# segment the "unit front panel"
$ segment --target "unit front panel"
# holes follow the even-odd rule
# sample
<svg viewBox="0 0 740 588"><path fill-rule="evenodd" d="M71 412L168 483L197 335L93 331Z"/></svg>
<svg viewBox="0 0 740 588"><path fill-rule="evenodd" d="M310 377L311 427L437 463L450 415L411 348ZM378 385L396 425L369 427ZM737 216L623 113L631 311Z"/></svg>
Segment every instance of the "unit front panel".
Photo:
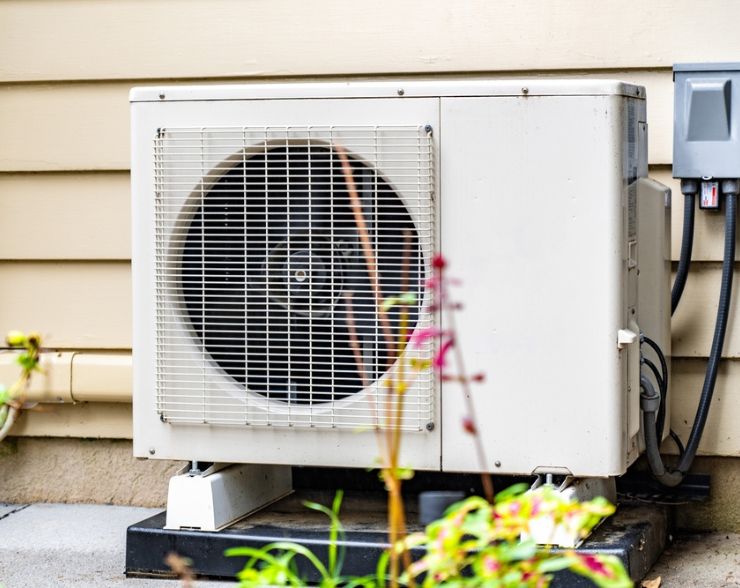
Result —
<svg viewBox="0 0 740 588"><path fill-rule="evenodd" d="M454 377L443 385L443 469L453 471L488 470L505 473L555 472L597 476L614 475L624 472L627 392L625 358L617 346L617 330L627 328L626 276L622 160L622 99L614 97L522 97L450 98L442 99L442 131L444 138L441 167L442 250L450 263L448 273L463 280L454 293L465 308L455 317L468 370L486 372L485 384L474 386L472 393L486 453L486 465L479 464L470 437L461 427L466 405Z"/></svg>

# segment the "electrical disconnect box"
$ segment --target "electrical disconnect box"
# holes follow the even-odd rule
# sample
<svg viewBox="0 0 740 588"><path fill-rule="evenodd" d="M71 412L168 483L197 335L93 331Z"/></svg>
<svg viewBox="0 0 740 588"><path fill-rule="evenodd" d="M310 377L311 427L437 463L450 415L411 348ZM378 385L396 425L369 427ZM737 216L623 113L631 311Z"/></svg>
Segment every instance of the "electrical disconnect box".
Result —
<svg viewBox="0 0 740 588"><path fill-rule="evenodd" d="M704 180L701 191L701 203L703 207L714 207L720 197L716 180L740 178L740 116L740 62L728 63L676 64L674 68L675 98L673 174L675 178Z"/></svg>

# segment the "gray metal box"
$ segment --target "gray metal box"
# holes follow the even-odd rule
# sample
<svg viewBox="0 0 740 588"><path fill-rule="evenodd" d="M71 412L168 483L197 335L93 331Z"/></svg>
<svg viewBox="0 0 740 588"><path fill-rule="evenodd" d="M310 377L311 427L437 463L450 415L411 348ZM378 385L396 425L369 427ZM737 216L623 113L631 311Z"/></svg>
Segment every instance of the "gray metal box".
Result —
<svg viewBox="0 0 740 588"><path fill-rule="evenodd" d="M702 64L674 64L674 132L673 177L678 178L740 178L740 63L706 63Z"/></svg>

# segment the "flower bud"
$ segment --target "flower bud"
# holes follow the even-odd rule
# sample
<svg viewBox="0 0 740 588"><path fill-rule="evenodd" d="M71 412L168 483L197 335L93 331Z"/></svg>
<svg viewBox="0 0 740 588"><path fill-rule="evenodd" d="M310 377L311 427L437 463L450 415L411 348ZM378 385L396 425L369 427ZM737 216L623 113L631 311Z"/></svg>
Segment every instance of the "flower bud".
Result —
<svg viewBox="0 0 740 588"><path fill-rule="evenodd" d="M25 344L26 340L26 335L20 331L15 330L7 333L6 338L6 343L10 346L21 346Z"/></svg>
<svg viewBox="0 0 740 588"><path fill-rule="evenodd" d="M438 253L434 257L432 261L432 265L434 269L441 270L443 269L447 266L446 261L442 255Z"/></svg>
<svg viewBox="0 0 740 588"><path fill-rule="evenodd" d="M464 417L462 421L463 429L468 433L472 435L477 435L477 430L474 421L469 417Z"/></svg>

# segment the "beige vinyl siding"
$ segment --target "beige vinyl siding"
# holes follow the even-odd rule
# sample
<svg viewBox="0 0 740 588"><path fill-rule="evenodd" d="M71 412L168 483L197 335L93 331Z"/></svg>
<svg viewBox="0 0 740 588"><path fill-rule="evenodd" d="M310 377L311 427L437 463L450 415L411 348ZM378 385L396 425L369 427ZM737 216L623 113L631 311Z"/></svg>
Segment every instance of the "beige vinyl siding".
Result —
<svg viewBox="0 0 740 588"><path fill-rule="evenodd" d="M131 290L129 262L70 261L46 261L0 262L0 282L3 286L0 295L0 333L13 329L40 331L47 347L66 349L131 349Z"/></svg>
<svg viewBox="0 0 740 588"><path fill-rule="evenodd" d="M740 4L719 0L604 1L595 6L591 0L524 0L504 3L487 0L378 0L358 14L356 4L345 0L212 0L208 2L169 0L94 2L87 0L7 0L0 3L0 282L0 332L11 328L42 329L50 345L63 351L54 387L66 394L64 379L69 369L70 384L91 399L130 390L131 301L129 191L129 90L132 86L181 83L304 80L359 77L458 76L581 76L618 78L647 86L651 175L674 188L672 257L678 258L683 200L671 175L673 103L671 64L680 61L730 60L739 50L734 24L740 19ZM674 322L673 425L684 438L693 415L712 333L722 253L722 214L697 214L694 263L684 299ZM130 436L130 406L118 404L81 403L27 416L17 433L31 435ZM740 456L736 422L740 417L740 295L724 354L731 359L723 365L702 453ZM712 43L694 43L697 18L712 35Z"/></svg>
<svg viewBox="0 0 740 588"><path fill-rule="evenodd" d="M740 4L723 0L602 0L518 0L510 3L481 0L378 0L361 6L345 0L212 0L205 2L174 0L91 2L87 0L6 0L0 4L0 79L9 81L237 77L305 75L351 75L419 72L423 73L570 69L667 67L679 60L719 60L737 54L736 24L740 18ZM711 33L711 42L699 42L697 25Z"/></svg>
<svg viewBox="0 0 740 588"><path fill-rule="evenodd" d="M130 195L129 172L88 173L12 173L0 174L0 258L8 260L130 260Z"/></svg>
<svg viewBox="0 0 740 588"><path fill-rule="evenodd" d="M129 170L129 109L128 94L131 87L137 84L156 85L160 84L197 83L190 81L185 82L154 80L142 80L138 82L57 83L49 84L0 84L0 171ZM672 105L673 95L672 74L670 69L657 71L601 70L594 72L527 72L527 76L540 76L618 78L646 86L648 98L648 121L650 129L650 162L656 164L670 163L672 148ZM514 75L495 72L484 77L502 78ZM213 82L222 80L203 80Z"/></svg>
<svg viewBox="0 0 740 588"><path fill-rule="evenodd" d="M720 367L712 405L702 440L699 447L699 453L706 455L719 455L740 457L740 388L740 360L723 361ZM671 392L673 396L671 408L671 426L685 442L688 438L691 426L696 413L698 393L701 389L706 367L706 360L674 359L672 367L673 382ZM668 440L665 445L667 451L675 452L675 446Z"/></svg>

